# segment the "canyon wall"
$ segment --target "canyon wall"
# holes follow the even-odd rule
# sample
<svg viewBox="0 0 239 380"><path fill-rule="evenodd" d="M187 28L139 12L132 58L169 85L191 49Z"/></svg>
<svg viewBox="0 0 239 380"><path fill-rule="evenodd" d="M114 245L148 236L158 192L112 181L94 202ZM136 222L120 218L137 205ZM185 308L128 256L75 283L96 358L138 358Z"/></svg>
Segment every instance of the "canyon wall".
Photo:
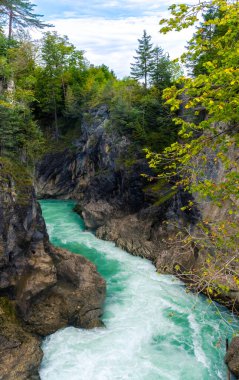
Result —
<svg viewBox="0 0 239 380"><path fill-rule="evenodd" d="M86 328L101 326L100 318L105 295L105 282L97 272L95 266L83 257L54 247L50 244L44 220L27 171L19 165L1 157L0 164L0 324L1 328L0 337L1 346L0 369L0 378L5 380L39 379L38 369L42 356L42 352L40 346L41 338L69 325Z"/></svg>

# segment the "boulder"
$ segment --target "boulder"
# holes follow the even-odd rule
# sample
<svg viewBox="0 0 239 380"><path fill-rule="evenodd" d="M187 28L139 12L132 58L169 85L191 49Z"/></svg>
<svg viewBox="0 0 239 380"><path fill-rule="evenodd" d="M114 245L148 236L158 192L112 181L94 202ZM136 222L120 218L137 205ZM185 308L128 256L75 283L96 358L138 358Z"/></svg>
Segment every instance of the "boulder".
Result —
<svg viewBox="0 0 239 380"><path fill-rule="evenodd" d="M87 228L94 229L106 224L106 223L114 214L114 208L108 203L104 201L93 202L93 201L82 207L82 209L81 214L84 219L85 224Z"/></svg>
<svg viewBox="0 0 239 380"><path fill-rule="evenodd" d="M225 362L228 366L231 372L235 375L238 380L239 378L239 336L233 338L229 346L228 352L227 353L225 357Z"/></svg>
<svg viewBox="0 0 239 380"><path fill-rule="evenodd" d="M26 311L21 299L17 301L23 320L30 330L38 335L45 336L53 333L59 329L70 325L75 327L88 328L99 327L103 325L100 319L102 312L102 307L105 296L105 282L98 274L94 265L82 256L78 255L74 255L65 250L52 247L50 253L56 270L57 280L53 286L45 292L42 292L37 299L33 298ZM22 290L23 294L23 299L27 288Z"/></svg>

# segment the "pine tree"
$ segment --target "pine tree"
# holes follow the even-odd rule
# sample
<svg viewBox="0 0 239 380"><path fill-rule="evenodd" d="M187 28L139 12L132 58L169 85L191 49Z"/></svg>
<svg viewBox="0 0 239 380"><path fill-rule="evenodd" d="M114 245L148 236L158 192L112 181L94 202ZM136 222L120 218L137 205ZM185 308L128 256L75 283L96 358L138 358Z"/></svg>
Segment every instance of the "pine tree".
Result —
<svg viewBox="0 0 239 380"><path fill-rule="evenodd" d="M8 22L8 38L10 39L12 38L13 28L15 26L19 28L32 27L42 29L45 27L53 26L49 24L45 24L41 19L42 15L36 14L34 12L35 4L33 4L27 0L0 0L0 14L1 14L0 18L2 22Z"/></svg>
<svg viewBox="0 0 239 380"><path fill-rule="evenodd" d="M138 39L139 45L138 49L136 50L137 56L134 57L135 61L136 62L131 64L131 75L133 78L138 80L143 79L145 88L147 88L148 84L148 79L152 69L153 49L151 41L151 36L147 34L146 30L144 30L143 34L142 39Z"/></svg>
<svg viewBox="0 0 239 380"><path fill-rule="evenodd" d="M171 63L168 55L164 53L163 49L161 47L157 47L153 50L152 63L152 69L150 75L150 79L151 83L161 90L167 87L171 84Z"/></svg>

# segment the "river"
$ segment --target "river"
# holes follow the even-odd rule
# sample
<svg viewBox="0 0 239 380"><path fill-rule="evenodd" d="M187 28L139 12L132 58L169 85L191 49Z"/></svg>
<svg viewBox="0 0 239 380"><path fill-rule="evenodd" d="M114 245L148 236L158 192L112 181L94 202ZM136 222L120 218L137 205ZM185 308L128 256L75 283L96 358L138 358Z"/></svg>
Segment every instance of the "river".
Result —
<svg viewBox="0 0 239 380"><path fill-rule="evenodd" d="M152 264L145 259L133 256L118 248L112 243L97 239L93 233L85 230L83 220L72 211L74 201L61 201L47 200L40 202L50 238L53 244L67 249L77 254L81 254L96 264L98 270L107 282L107 294L103 317L105 328L98 328L87 330L70 327L59 331L45 339L42 346L44 353L40 374L42 380L193 380L226 379L226 368L223 362L225 352L225 339L231 337L234 329L239 329L239 323L225 308L210 304L205 297L185 293L185 286L173 276L159 275Z"/></svg>

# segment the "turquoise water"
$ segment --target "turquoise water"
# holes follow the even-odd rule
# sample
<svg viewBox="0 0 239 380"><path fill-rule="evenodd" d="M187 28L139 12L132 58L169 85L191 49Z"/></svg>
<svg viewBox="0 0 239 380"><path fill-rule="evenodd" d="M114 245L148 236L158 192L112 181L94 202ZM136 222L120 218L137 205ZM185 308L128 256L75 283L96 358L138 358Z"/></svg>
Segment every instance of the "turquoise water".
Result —
<svg viewBox="0 0 239 380"><path fill-rule="evenodd" d="M43 344L44 357L40 373L41 380L193 380L226 379L226 370L223 360L225 352L225 339L232 336L233 329L239 329L239 324L228 311L221 307L210 305L205 298L186 293L183 284L172 276L160 275L155 272L155 267L147 260L132 256L117 247L112 243L99 240L91 232L85 231L82 219L72 211L74 201L50 201L41 201L42 209L47 225L49 235L52 243L78 254L82 254L97 265L98 270L107 281L107 295L103 318L106 327L90 330L66 328L46 338Z"/></svg>

